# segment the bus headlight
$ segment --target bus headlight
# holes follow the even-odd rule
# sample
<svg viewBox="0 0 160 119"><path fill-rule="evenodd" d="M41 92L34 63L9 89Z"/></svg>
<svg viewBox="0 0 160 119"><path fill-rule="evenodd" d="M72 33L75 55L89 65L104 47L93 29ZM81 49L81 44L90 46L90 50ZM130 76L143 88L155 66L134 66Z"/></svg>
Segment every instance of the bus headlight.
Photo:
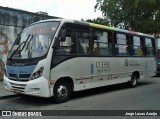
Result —
<svg viewBox="0 0 160 119"><path fill-rule="evenodd" d="M42 76L44 67L41 67L39 70L34 73L33 74L31 77L32 80L38 78Z"/></svg>

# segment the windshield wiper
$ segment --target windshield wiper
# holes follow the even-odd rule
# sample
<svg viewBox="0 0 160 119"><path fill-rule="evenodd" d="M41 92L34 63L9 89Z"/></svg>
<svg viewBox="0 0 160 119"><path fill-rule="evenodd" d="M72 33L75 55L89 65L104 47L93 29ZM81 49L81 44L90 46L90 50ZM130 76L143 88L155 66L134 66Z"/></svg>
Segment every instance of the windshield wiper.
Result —
<svg viewBox="0 0 160 119"><path fill-rule="evenodd" d="M32 54L31 49L32 48L31 43L30 45L32 38L33 40L33 35L32 35L29 40L27 44L26 51L28 48L28 57L30 60L32 56L31 52Z"/></svg>
<svg viewBox="0 0 160 119"><path fill-rule="evenodd" d="M28 48L33 37L33 35L31 35L31 37L27 39L26 43L24 44L27 44L25 51L26 52ZM28 42L28 40L29 40L29 41Z"/></svg>
<svg viewBox="0 0 160 119"><path fill-rule="evenodd" d="M16 53L18 50L22 45L23 44L27 41L23 41L19 46L12 54L9 59L13 59L12 58Z"/></svg>
<svg viewBox="0 0 160 119"><path fill-rule="evenodd" d="M27 42L30 36L29 34L25 41L22 42L18 47L12 54L9 59L13 59L12 58L17 52L22 45ZM25 46L25 44L22 49L23 50Z"/></svg>

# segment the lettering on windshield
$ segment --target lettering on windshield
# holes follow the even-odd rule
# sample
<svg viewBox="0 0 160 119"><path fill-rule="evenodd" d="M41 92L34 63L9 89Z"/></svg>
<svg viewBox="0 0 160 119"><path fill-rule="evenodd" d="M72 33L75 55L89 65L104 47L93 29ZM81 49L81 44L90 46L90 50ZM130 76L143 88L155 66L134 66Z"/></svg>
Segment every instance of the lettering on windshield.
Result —
<svg viewBox="0 0 160 119"><path fill-rule="evenodd" d="M40 23L32 25L23 30L18 36L15 41L12 48L11 49L9 55L9 59L27 59L38 58L43 56L48 53L49 48L52 41L54 35L59 24L59 22L43 22L45 23Z"/></svg>

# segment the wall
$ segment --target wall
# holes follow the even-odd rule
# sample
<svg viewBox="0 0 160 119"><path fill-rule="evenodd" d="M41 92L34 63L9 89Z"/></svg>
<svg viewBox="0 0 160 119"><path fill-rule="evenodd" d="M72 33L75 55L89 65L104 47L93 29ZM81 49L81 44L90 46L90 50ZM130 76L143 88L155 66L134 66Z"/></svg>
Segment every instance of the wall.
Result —
<svg viewBox="0 0 160 119"><path fill-rule="evenodd" d="M4 64L6 60L8 52L15 39L16 38L18 33L20 33L22 29L34 22L41 20L54 18L58 18L57 17L51 16L49 16L45 14L41 14L33 13L21 10L14 9L6 7L1 7L0 5L0 75L3 74ZM1 80L1 76L0 78Z"/></svg>

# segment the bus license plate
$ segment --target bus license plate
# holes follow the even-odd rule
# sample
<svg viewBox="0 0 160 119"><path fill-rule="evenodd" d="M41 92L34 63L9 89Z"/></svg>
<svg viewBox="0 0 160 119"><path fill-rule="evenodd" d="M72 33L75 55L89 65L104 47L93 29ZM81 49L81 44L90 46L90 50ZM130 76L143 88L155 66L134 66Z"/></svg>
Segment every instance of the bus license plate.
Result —
<svg viewBox="0 0 160 119"><path fill-rule="evenodd" d="M20 94L22 92L20 90L14 89L13 92L16 93Z"/></svg>

